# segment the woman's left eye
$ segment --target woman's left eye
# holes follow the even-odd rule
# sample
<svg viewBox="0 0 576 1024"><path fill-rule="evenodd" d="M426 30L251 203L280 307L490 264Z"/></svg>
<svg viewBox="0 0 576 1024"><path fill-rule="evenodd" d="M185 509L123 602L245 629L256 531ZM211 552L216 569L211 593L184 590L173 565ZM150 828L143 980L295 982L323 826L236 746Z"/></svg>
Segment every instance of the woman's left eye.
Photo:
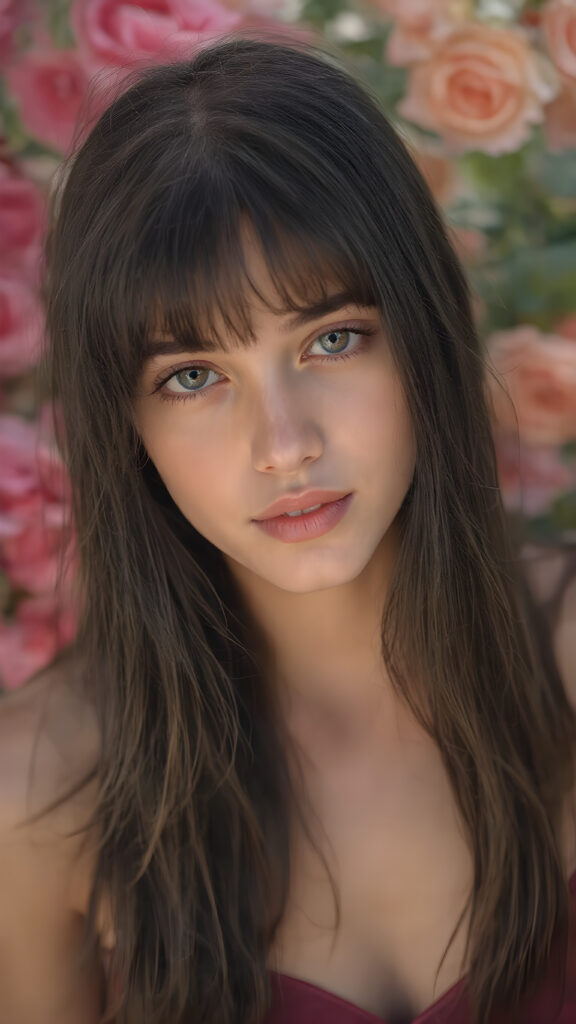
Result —
<svg viewBox="0 0 576 1024"><path fill-rule="evenodd" d="M361 329L358 328L342 327L333 329L320 335L315 339L310 348L319 343L322 345L328 344L321 354L325 355L346 356L354 354L358 348L362 347L362 341L358 342L349 353L349 337L354 336L361 337L374 334L374 330L365 328Z"/></svg>

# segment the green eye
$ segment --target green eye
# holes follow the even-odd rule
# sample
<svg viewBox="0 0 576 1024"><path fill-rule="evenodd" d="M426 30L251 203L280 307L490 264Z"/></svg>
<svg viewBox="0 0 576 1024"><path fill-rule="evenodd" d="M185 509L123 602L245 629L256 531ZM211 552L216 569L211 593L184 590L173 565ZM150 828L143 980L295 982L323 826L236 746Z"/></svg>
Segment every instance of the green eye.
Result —
<svg viewBox="0 0 576 1024"><path fill-rule="evenodd" d="M353 332L346 330L333 330L319 337L322 339L328 339L329 345L333 347L328 351L334 351L338 354L346 348L347 341Z"/></svg>

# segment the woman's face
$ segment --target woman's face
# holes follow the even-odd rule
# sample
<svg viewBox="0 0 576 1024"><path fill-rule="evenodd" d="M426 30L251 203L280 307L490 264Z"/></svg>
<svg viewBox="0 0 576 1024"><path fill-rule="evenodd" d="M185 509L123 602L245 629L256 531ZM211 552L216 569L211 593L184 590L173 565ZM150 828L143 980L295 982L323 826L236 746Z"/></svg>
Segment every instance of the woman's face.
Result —
<svg viewBox="0 0 576 1024"><path fill-rule="evenodd" d="M136 426L147 451L176 505L199 533L216 546L245 579L253 575L289 592L306 593L353 581L380 551L412 480L415 458L413 431L402 388L377 308L346 304L306 322L297 322L293 313L277 314L254 299L251 309L256 343L228 351L160 353L145 363L135 404ZM349 496L343 516L307 539L273 535L255 522L274 500L313 489L323 489ZM256 245L247 245L248 270L265 297L273 297L265 264ZM301 530L298 518L289 517L290 529ZM316 504L304 497L301 508Z"/></svg>

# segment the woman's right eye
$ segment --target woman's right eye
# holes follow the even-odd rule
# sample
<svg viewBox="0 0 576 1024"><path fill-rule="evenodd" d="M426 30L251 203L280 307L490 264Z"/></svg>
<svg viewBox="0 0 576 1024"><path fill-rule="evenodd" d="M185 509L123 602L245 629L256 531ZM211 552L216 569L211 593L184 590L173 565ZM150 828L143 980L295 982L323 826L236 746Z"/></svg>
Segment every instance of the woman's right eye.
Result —
<svg viewBox="0 0 576 1024"><path fill-rule="evenodd" d="M209 379L211 374L218 378L218 374L211 368L199 365L190 365L171 372L160 380L156 382L158 386L154 389L162 400L172 401L181 399L188 400L202 395L209 390L210 385L215 382ZM183 390L177 390L168 386L174 383L181 386Z"/></svg>

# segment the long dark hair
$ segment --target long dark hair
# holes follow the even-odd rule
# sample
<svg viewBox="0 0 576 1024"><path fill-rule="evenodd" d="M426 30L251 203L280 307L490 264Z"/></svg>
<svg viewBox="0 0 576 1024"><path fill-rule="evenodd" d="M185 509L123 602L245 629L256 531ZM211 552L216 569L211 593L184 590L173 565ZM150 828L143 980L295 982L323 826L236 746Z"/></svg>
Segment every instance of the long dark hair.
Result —
<svg viewBox="0 0 576 1024"><path fill-rule="evenodd" d="M293 797L283 731L267 685L265 645L241 600L221 555L180 513L147 456L133 423L134 391L150 332L160 326L196 348L223 323L243 344L252 336L240 227L247 219L257 234L284 309L296 309L323 295L327 277L381 311L411 410L417 449L416 472L399 516L401 543L382 622L382 654L398 694L437 744L446 766L473 857L473 884L468 903L467 988L475 1021L484 1022L494 1004L513 1004L543 974L554 934L567 923L568 899L558 838L561 803L570 785L575 725L550 648L535 642L531 606L501 501L486 396L486 363L473 321L468 285L431 195L404 144L373 99L331 56L309 45L235 36L210 45L188 60L142 72L99 119L72 160L57 196L47 247L47 386L63 417L60 441L72 483L80 617L74 672L96 712L100 733L97 806L90 824L99 846L86 935L94 939L97 909L108 896L116 935L113 969L123 982L115 1012L120 1024L259 1024L271 996L265 958L285 908L290 870L288 812Z"/></svg>

